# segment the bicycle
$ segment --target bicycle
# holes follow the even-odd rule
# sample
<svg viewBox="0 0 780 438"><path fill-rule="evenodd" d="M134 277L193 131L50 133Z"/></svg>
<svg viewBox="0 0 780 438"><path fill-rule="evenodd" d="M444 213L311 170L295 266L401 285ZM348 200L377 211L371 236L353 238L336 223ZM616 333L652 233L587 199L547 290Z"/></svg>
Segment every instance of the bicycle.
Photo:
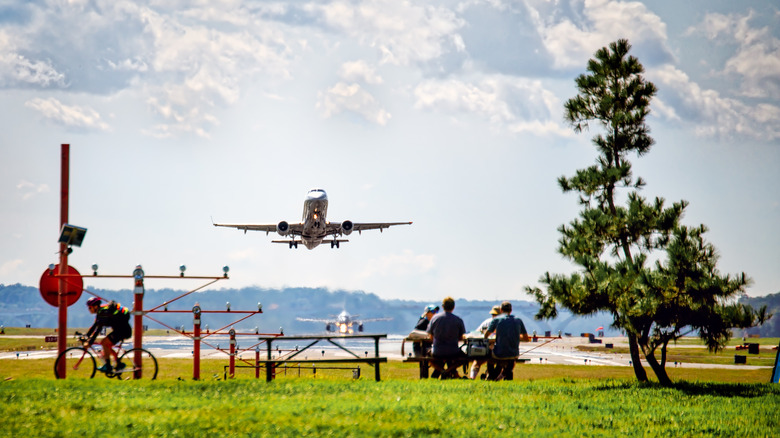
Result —
<svg viewBox="0 0 780 438"><path fill-rule="evenodd" d="M96 344L87 344L87 338L80 333L76 332L77 339L82 342L83 346L70 347L57 356L54 366L54 371L56 378L72 377L77 378L93 378L97 370L97 363L95 356L102 357L102 350L96 348ZM118 370L113 369L103 373L109 378L115 377L121 380L136 379L156 379L158 371L157 361L153 354L142 348L134 348L127 350L122 349L123 341L113 346L121 363L125 363L125 368ZM59 366L64 360L66 376L59 377Z"/></svg>

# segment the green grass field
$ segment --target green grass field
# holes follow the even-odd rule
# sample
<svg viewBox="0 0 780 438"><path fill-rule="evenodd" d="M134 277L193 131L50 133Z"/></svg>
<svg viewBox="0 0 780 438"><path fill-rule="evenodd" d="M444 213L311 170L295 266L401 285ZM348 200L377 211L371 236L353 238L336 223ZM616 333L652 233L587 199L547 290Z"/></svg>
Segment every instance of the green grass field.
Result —
<svg viewBox="0 0 780 438"><path fill-rule="evenodd" d="M364 436L481 436L519 434L538 436L671 436L775 437L780 435L780 384L769 384L771 369L731 368L727 369L666 367L676 386L667 389L655 383L638 384L630 367L529 364L517 365L514 382L419 380L417 365L392 361L381 365L382 382L373 381L373 369L361 364L361 378L355 381L350 370L279 370L276 381L266 383L263 369L258 380L253 369L237 368L235 379L223 379L226 360L201 360L200 381L194 381L192 359L159 359L159 375L156 381L122 381L98 375L93 379L54 379L52 359L0 359L0 436L18 437L105 436ZM682 345L671 350L678 354L691 355L691 361L715 362L734 357L733 346L717 356ZM749 356L749 364L775 354L768 345L777 340L761 340L761 354ZM0 338L0 349L11 349L12 338ZM41 349L40 341L26 341L32 349Z"/></svg>
<svg viewBox="0 0 780 438"><path fill-rule="evenodd" d="M50 378L22 378L0 382L0 436L233 436L482 436L520 434L539 436L678 436L771 437L779 431L780 386L769 384L743 384L706 382L678 384L675 388L663 388L653 384L641 385L624 378L574 378L568 377L507 382L415 380L391 378L379 383L369 379L285 378L272 382L243 378L225 381L162 380L158 381L121 381L102 378L90 380L54 380Z"/></svg>

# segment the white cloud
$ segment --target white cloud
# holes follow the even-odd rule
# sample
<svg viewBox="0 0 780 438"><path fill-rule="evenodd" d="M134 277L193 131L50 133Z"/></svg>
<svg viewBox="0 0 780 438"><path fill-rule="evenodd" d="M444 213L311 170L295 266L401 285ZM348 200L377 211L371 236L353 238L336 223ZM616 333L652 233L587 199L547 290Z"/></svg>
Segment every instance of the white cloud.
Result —
<svg viewBox="0 0 780 438"><path fill-rule="evenodd" d="M0 87L33 86L47 87L52 86L63 87L65 83L65 75L54 68L49 60L34 60L20 54L17 47L21 42L9 35L7 31L0 31Z"/></svg>
<svg viewBox="0 0 780 438"><path fill-rule="evenodd" d="M735 14L727 15L716 13L707 14L701 23L688 29L687 34L700 33L704 34L707 39L717 41L733 42L737 44L738 48L735 54L725 62L723 73L735 74L741 77L740 93L747 97L762 98L769 96L775 98L780 97L780 40L772 36L770 28L752 28L749 23L754 15L752 11L744 15Z"/></svg>
<svg viewBox="0 0 780 438"><path fill-rule="evenodd" d="M40 184L35 184L25 180L21 180L16 186L17 191L20 193L22 200L28 200L37 195L37 194L46 193L50 191L49 185L44 183Z"/></svg>
<svg viewBox="0 0 780 438"><path fill-rule="evenodd" d="M218 120L211 112L212 108L234 104L240 97L242 86L258 74L264 73L283 78L288 77L286 54L288 47L270 31L258 35L243 30L231 32L202 24L189 24L177 19L177 15L163 15L150 10L145 10L140 14L145 26L144 32L153 38L154 49L150 62L152 72L159 78L167 78L162 82L156 81L147 86L148 102L153 110L167 122L157 126L150 132L157 137L172 136L179 132L187 132L206 137L211 126L218 124Z"/></svg>
<svg viewBox="0 0 780 438"><path fill-rule="evenodd" d="M667 39L665 23L656 15L650 11L642 3L607 0L575 0L569 3L573 11L566 12L558 2L550 2L543 0L527 0L526 4L547 51L553 58L553 68L563 69L583 66L596 50L620 38L626 38L634 44L641 44L649 46L657 46L653 52L668 52L665 47Z"/></svg>
<svg viewBox="0 0 780 438"><path fill-rule="evenodd" d="M323 5L311 5L312 9L321 12L327 24L341 30L361 43L377 49L382 57L382 63L405 65L415 62L426 61L439 57L448 50L452 49L460 51L464 49L463 42L457 32L465 24L453 11L444 7L420 6L413 2L402 0L379 0L374 2L337 1Z"/></svg>
<svg viewBox="0 0 780 438"><path fill-rule="evenodd" d="M386 125L391 117L389 113L380 106L374 97L359 85L354 83L350 84L339 82L324 92L318 93L318 99L317 108L322 110L324 117L328 118L346 111L356 113L368 121L382 126Z"/></svg>
<svg viewBox="0 0 780 438"><path fill-rule="evenodd" d="M558 118L561 105L553 93L545 89L539 81L502 76L487 76L474 83L454 79L442 80L428 80L415 87L416 108L453 113L475 114L490 122L494 126L514 132L529 132L539 135L570 135L569 131L552 120Z"/></svg>
<svg viewBox="0 0 780 438"><path fill-rule="evenodd" d="M65 76L54 68L49 61L33 61L23 56L16 53L0 53L0 86L11 86L23 84L34 85L45 87L52 86L65 86Z"/></svg>
<svg viewBox="0 0 780 438"><path fill-rule="evenodd" d="M239 2L222 2L218 9L208 2L143 2L98 0L92 1L45 2L23 7L32 18L26 23L4 22L0 29L0 87L66 87L74 91L96 94L111 94L130 88L144 96L152 111L160 117L158 124L143 130L155 136L173 136L186 132L208 137L209 129L218 123L214 113L237 102L245 88L255 84L259 74L266 79L289 78L288 61L291 51L285 41L290 35L282 32L278 23L262 20L263 11L244 6ZM61 33L55 29L69 29Z"/></svg>
<svg viewBox="0 0 780 438"><path fill-rule="evenodd" d="M658 86L661 91L657 100L661 100L662 115L675 120L683 120L687 123L691 123L698 135L729 138L738 135L767 140L780 139L780 108L773 105L763 104L752 107L734 99L724 97L716 90L704 89L689 79L688 75L670 64L660 68L648 70L647 77Z"/></svg>
<svg viewBox="0 0 780 438"><path fill-rule="evenodd" d="M108 64L111 69L119 71L126 71L147 72L149 68L145 61L139 58L132 59L125 59L119 62L107 61Z"/></svg>
<svg viewBox="0 0 780 438"><path fill-rule="evenodd" d="M357 60L359 61L345 62L339 70L339 76L344 80L350 82L360 81L369 84L381 84L383 81L381 77L376 72L374 68L362 60Z"/></svg>
<svg viewBox="0 0 780 438"><path fill-rule="evenodd" d="M24 264L23 260L19 259L15 259L4 263L0 266L0 275L5 277L15 276L18 272L20 268Z"/></svg>
<svg viewBox="0 0 780 438"><path fill-rule="evenodd" d="M78 106L69 106L62 103L55 98L41 99L43 98L35 98L26 102L25 106L34 109L47 119L59 124L72 128L106 131L110 129L109 125L102 121L99 113L90 108Z"/></svg>
<svg viewBox="0 0 780 438"><path fill-rule="evenodd" d="M436 256L427 254L416 254L410 250L406 250L400 254L392 254L369 260L365 269L359 274L359 278L371 278L377 276L401 276L425 274L436 268Z"/></svg>

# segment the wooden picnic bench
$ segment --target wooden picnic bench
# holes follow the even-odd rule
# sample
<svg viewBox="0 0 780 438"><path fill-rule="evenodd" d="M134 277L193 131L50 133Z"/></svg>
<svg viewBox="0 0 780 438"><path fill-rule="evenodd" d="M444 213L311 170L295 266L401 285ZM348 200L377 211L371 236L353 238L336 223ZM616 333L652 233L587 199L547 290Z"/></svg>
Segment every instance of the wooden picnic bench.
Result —
<svg viewBox="0 0 780 438"><path fill-rule="evenodd" d="M429 378L430 368L430 361L433 357L427 354L421 354L409 353L409 356L405 355L405 344L408 340L413 346L413 351L418 351L425 352L425 344L429 340L414 332L410 336L403 339L401 349L401 353L404 357L403 362L408 363L419 363L420 375L420 379ZM496 359L489 355L480 357L464 357L464 360L472 361L473 360L486 360L486 364L493 365L506 361L506 359ZM531 361L527 358L516 358L515 361L522 364ZM490 340L494 343L494 338Z"/></svg>
<svg viewBox="0 0 780 438"><path fill-rule="evenodd" d="M267 358L263 360L257 360L257 366L264 365L266 369L266 381L271 382L275 376L275 368L281 366L288 366L292 364L305 364L312 365L318 363L365 363L375 368L375 381L380 381L380 363L386 363L388 358L379 356L379 340L388 336L385 334L353 334L349 335L315 335L293 336L259 336L258 340L266 342L267 350ZM337 358L297 359L298 355L321 341L325 341L348 353L353 357ZM345 341L354 339L374 339L374 355L370 357L367 353L363 358L336 341ZM299 341L311 341L308 345L285 356L272 357L274 342L285 341Z"/></svg>

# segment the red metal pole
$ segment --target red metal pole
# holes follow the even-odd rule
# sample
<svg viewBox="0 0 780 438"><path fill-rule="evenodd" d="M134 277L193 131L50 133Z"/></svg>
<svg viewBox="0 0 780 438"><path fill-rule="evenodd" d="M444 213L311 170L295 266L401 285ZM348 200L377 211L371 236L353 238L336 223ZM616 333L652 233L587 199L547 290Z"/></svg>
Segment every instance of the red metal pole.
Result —
<svg viewBox="0 0 780 438"><path fill-rule="evenodd" d="M67 306L66 295L67 291L66 278L68 262L67 243L60 243L59 281L58 292L58 355L63 353L67 346ZM60 230L68 221L69 189L69 144L61 144L61 194L60 217ZM59 365L58 373L62 378L66 378L66 370L65 361L62 361Z"/></svg>
<svg viewBox="0 0 780 438"><path fill-rule="evenodd" d="M260 350L258 346L255 351L256 352L255 357L255 373L256 379L258 379L260 375L260 370L259 366L260 362Z"/></svg>
<svg viewBox="0 0 780 438"><path fill-rule="evenodd" d="M199 380L200 376L200 354L201 332L201 309L197 304L193 308L194 320L193 341L194 339L193 353L193 380Z"/></svg>
<svg viewBox="0 0 780 438"><path fill-rule="evenodd" d="M142 348L143 324L143 308L144 286L144 274L141 265L137 265L133 273L134 281L134 304L133 308L134 322L134 327L133 346L138 349ZM137 350L134 355L135 372L133 377L138 378L142 378L142 355L140 350Z"/></svg>
<svg viewBox="0 0 780 438"><path fill-rule="evenodd" d="M230 378L234 378L235 372L235 367L236 345L236 339L235 330L231 328L229 332L230 336L230 349L229 366L229 370Z"/></svg>

